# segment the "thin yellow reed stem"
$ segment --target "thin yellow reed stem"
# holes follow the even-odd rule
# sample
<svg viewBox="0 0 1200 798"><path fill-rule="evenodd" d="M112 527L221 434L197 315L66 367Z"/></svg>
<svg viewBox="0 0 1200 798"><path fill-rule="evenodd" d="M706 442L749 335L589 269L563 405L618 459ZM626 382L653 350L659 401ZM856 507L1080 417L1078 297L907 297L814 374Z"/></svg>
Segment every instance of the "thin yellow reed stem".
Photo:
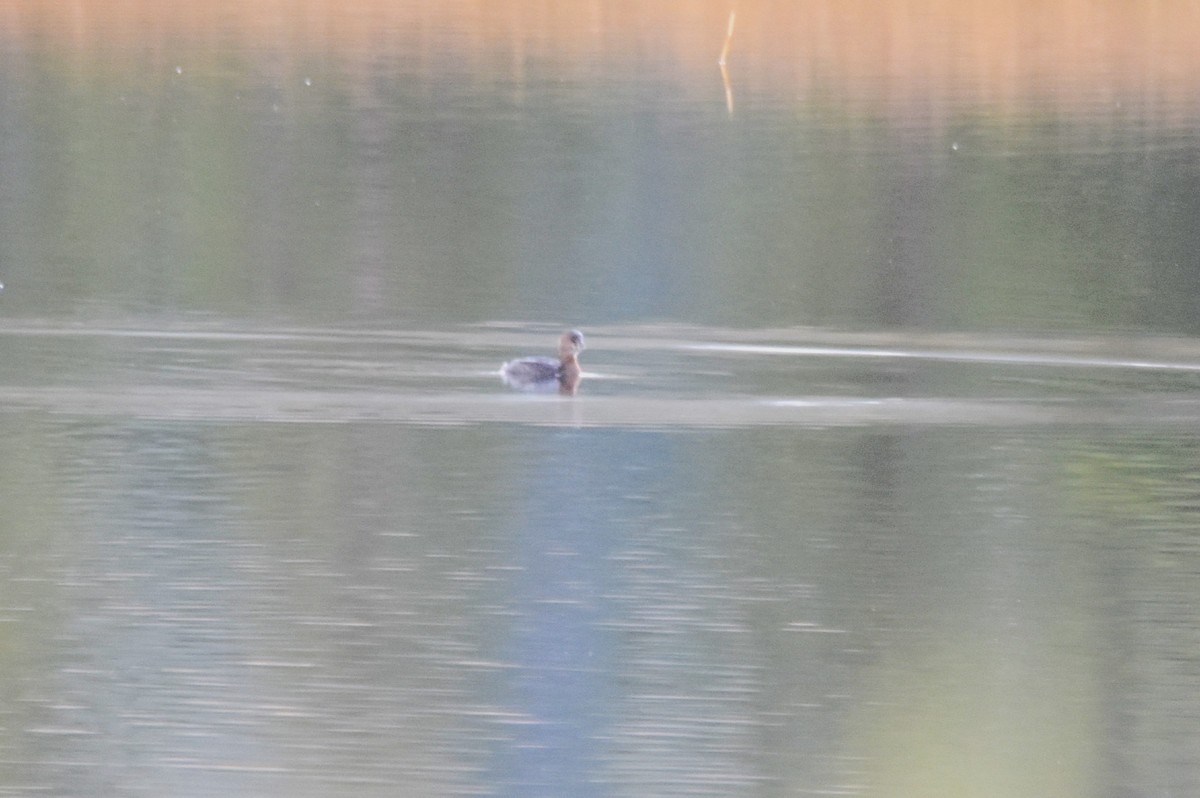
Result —
<svg viewBox="0 0 1200 798"><path fill-rule="evenodd" d="M727 30L727 35L717 64L724 66L727 61L727 57L730 49L736 18L736 8L730 14Z"/></svg>
<svg viewBox="0 0 1200 798"><path fill-rule="evenodd" d="M731 45L736 18L736 8L730 12L726 38L718 62L722 78L728 115L733 116L733 94L727 67L727 58Z"/></svg>

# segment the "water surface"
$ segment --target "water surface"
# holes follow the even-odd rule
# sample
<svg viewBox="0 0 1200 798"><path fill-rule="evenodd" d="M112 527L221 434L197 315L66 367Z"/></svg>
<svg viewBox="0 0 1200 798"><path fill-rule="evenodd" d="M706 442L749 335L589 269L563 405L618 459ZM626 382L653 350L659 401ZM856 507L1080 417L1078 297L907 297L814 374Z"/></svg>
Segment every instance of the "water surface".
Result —
<svg viewBox="0 0 1200 798"><path fill-rule="evenodd" d="M1064 0L1033 12L927 2L876 8L740 2L725 71L717 67L731 8L707 1L555 9L515 0L499 3L311 3L300 9L93 3L68 13L30 3L0 23L0 595L0 795L385 796L1193 795L1200 791L1198 375L1196 15L1182 3L1116 9ZM518 395L500 384L501 361L549 353L566 325L588 334L579 396Z"/></svg>

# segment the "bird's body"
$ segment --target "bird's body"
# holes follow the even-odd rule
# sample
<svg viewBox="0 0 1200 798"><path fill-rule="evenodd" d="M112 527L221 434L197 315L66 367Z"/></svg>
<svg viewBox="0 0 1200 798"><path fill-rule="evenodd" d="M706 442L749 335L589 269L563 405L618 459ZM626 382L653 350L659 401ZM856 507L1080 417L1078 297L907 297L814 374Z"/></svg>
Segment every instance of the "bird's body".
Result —
<svg viewBox="0 0 1200 798"><path fill-rule="evenodd" d="M584 348L583 334L576 330L568 330L559 338L559 360L542 357L528 357L506 362L501 369L501 374L506 384L519 390L528 391L542 391L555 389L564 394L575 394L581 375L577 356Z"/></svg>

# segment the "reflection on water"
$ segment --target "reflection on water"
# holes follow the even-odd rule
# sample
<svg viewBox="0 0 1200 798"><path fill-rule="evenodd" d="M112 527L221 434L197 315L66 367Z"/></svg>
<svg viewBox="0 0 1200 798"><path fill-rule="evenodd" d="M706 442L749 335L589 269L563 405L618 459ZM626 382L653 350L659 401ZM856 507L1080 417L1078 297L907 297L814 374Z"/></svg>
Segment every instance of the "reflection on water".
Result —
<svg viewBox="0 0 1200 798"><path fill-rule="evenodd" d="M818 0L780 9L776 3L740 2L727 66L737 108L730 116L717 63L728 26L729 4L680 0L607 9L556 9L525 0L490 3L311 3L302 11L213 3L182 12L145 1L13 14L0 25L0 54L7 56L0 189L5 317L99 320L179 314L260 320L267 324L432 328L499 318L598 324L667 320L744 327L887 329L1197 332L1195 151L1198 16L1186 2L1099 8L1079 0L1059 0L1036 15L1044 30L1010 7L930 1L851 9Z"/></svg>
<svg viewBox="0 0 1200 798"><path fill-rule="evenodd" d="M541 1L246 4L17 3L0 16L0 759L0 796L259 796L1200 795L1199 479L1197 93L1200 17L1189 3L887 4L715 2L550 5ZM501 384L500 363L543 348L575 324L590 342L578 396L518 395Z"/></svg>
<svg viewBox="0 0 1200 798"><path fill-rule="evenodd" d="M1011 362L1014 342L980 338L959 358L906 361L906 370L873 383L856 353L816 352L829 334L796 335L613 328L590 334L593 378L578 398L509 394L494 370L505 354L545 337L539 330L374 333L310 330L239 332L180 327L165 332L9 329L0 341L15 378L1 388L5 523L0 591L3 794L344 795L512 795L945 794L975 787L999 794L1093 794L1097 783L1186 794L1197 783L1194 690L1196 563L1195 403L1177 396L1176 373L1102 363L1108 343L1076 339L1048 366L1031 340L1021 369ZM736 371L739 390L702 395L679 387ZM49 373L33 362L72 362L82 373ZM794 371L791 393L778 390L780 358ZM1064 375L1060 361L1079 356L1079 376ZM1005 353L1002 364L973 362L987 350ZM1191 363L1184 341L1167 359Z"/></svg>

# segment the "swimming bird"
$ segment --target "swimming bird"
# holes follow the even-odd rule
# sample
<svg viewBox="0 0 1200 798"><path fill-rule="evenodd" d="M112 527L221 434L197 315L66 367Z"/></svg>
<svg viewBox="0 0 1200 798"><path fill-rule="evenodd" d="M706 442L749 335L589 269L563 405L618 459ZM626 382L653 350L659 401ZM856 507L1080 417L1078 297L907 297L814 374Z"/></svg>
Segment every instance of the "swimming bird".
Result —
<svg viewBox="0 0 1200 798"><path fill-rule="evenodd" d="M524 391L538 391L558 388L559 394L574 395L581 377L578 355L585 347L583 334L577 330L567 330L560 337L557 360L544 357L527 357L506 362L501 369L502 378L508 386Z"/></svg>

